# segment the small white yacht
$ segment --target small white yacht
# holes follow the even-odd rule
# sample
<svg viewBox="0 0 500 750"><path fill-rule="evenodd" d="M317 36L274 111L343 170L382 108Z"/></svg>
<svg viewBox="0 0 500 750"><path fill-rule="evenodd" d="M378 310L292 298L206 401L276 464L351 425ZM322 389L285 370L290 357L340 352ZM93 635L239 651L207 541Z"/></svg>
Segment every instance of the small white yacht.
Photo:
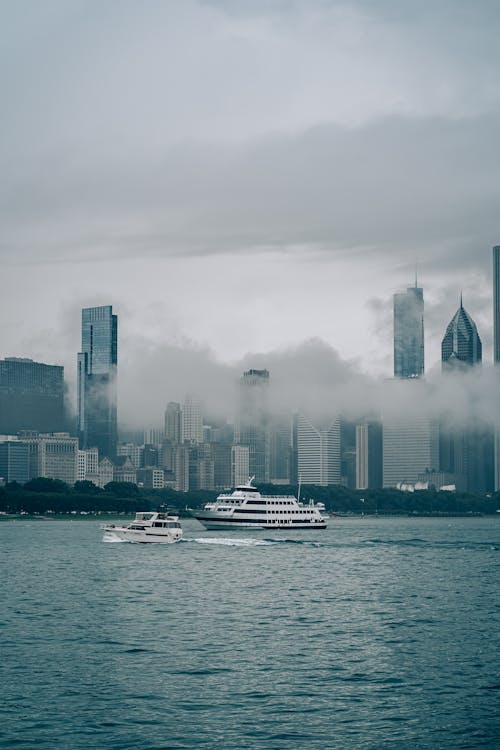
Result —
<svg viewBox="0 0 500 750"><path fill-rule="evenodd" d="M130 524L126 525L105 524L101 528L106 532L115 536L124 541L143 543L173 543L179 541L183 535L182 529L177 516L172 516L162 512L137 512L135 518Z"/></svg>
<svg viewBox="0 0 500 750"><path fill-rule="evenodd" d="M202 510L193 510L192 515L204 525L206 529L211 530L242 528L287 529L324 529L327 525L326 519L314 503L302 504L294 495L262 495L252 483L253 477L246 484L237 486L230 494L220 494L215 501L205 504Z"/></svg>

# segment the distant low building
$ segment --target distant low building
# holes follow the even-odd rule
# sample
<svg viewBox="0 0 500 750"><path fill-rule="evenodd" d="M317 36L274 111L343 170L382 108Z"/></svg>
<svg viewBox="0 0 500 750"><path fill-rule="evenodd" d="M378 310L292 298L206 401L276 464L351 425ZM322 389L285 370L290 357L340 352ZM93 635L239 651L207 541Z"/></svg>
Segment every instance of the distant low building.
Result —
<svg viewBox="0 0 500 750"><path fill-rule="evenodd" d="M113 462L114 466L114 472L113 481L120 482L126 482L136 484L137 482L137 470L133 462L129 456L117 456Z"/></svg>
<svg viewBox="0 0 500 750"><path fill-rule="evenodd" d="M98 476L98 486L103 488L110 482L114 481L114 465L112 461L108 457L104 457L99 463Z"/></svg>
<svg viewBox="0 0 500 750"><path fill-rule="evenodd" d="M163 469L159 467L145 467L137 471L137 483L144 488L153 489L163 489L165 486L165 474Z"/></svg>
<svg viewBox="0 0 500 750"><path fill-rule="evenodd" d="M62 433L41 434L36 437L23 437L23 442L29 445L30 455L30 478L42 477L61 480L71 486L77 481L78 473L78 439L71 436L67 433Z"/></svg>

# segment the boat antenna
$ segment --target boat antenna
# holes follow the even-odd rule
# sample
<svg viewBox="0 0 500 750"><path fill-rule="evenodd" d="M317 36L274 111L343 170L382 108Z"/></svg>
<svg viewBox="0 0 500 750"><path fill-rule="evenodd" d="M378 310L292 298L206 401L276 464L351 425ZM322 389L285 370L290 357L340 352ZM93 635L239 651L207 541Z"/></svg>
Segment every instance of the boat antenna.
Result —
<svg viewBox="0 0 500 750"><path fill-rule="evenodd" d="M298 491L298 499L297 497L298 502L300 502L301 484L301 474L299 474Z"/></svg>

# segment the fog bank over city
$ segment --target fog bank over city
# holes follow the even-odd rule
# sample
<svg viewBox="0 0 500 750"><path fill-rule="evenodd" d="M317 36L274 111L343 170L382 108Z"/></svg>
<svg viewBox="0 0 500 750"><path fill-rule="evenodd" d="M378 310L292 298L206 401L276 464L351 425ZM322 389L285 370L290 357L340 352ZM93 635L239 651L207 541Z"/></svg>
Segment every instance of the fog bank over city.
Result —
<svg viewBox="0 0 500 750"><path fill-rule="evenodd" d="M135 348L134 360L121 363L118 388L120 420L124 426L137 428L161 426L165 404L170 400L182 402L187 393L197 394L203 402L206 419L231 420L234 416L240 377L248 368L268 369L270 373L269 398L270 413L288 418L291 412L300 411L321 425L340 416L350 420L399 418L411 420L421 417L446 417L451 425L471 426L500 419L500 372L488 363L467 370L441 373L441 366L436 366L422 379L400 380L382 377L371 377L362 373L356 360L345 360L331 347L319 339L311 339L295 347L264 353L249 354L237 363L229 364L218 361L210 349L167 346L157 350L146 346Z"/></svg>

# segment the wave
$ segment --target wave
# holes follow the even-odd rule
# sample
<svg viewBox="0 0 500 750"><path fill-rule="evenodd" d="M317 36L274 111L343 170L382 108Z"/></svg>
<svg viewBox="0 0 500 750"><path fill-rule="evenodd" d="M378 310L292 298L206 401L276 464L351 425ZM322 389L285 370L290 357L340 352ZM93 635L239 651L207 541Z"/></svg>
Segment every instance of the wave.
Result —
<svg viewBox="0 0 500 750"><path fill-rule="evenodd" d="M185 542L194 542L200 544L207 544L227 546L240 546L244 547L263 546L269 546L276 543L274 540L268 540L249 538L244 538L206 537L199 538L185 538L180 541Z"/></svg>

